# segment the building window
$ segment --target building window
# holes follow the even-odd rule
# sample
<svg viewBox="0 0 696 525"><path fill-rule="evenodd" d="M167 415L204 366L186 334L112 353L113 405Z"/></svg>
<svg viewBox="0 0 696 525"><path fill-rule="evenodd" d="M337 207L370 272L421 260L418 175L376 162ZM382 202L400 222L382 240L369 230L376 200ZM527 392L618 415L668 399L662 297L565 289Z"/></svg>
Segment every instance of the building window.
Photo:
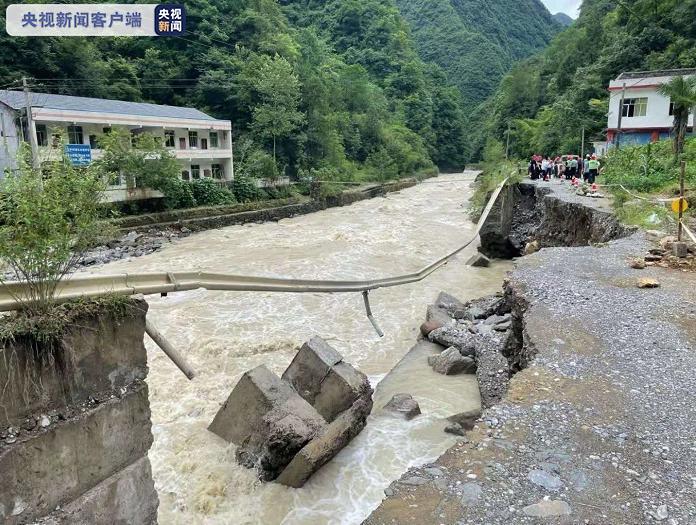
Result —
<svg viewBox="0 0 696 525"><path fill-rule="evenodd" d="M186 181L190 181L190 174L188 170L183 170L181 173L182 180Z"/></svg>
<svg viewBox="0 0 696 525"><path fill-rule="evenodd" d="M200 165L191 165L191 178L195 180L196 179L200 179Z"/></svg>
<svg viewBox="0 0 696 525"><path fill-rule="evenodd" d="M213 164L211 165L212 173L212 177L216 179L222 179L224 175L224 173L221 165L219 164Z"/></svg>
<svg viewBox="0 0 696 525"><path fill-rule="evenodd" d="M211 176L211 170L209 169L204 169L203 174L204 174L204 178L210 178Z"/></svg>
<svg viewBox="0 0 696 525"><path fill-rule="evenodd" d="M36 124L36 134L38 146L48 146L48 137L46 125L42 124Z"/></svg>
<svg viewBox="0 0 696 525"><path fill-rule="evenodd" d="M96 149L99 147L97 137L96 135L89 135L89 141L91 150L92 149Z"/></svg>
<svg viewBox="0 0 696 525"><path fill-rule="evenodd" d="M624 117L641 117L646 116L647 112L647 104L648 100L646 96L642 98L628 98L623 100L622 115Z"/></svg>
<svg viewBox="0 0 696 525"><path fill-rule="evenodd" d="M186 149L186 138L184 137L180 137L179 140L179 149Z"/></svg>
<svg viewBox="0 0 696 525"><path fill-rule="evenodd" d="M195 131L190 131L188 132L189 142L189 147L192 148L197 148L198 146L198 133Z"/></svg>
<svg viewBox="0 0 696 525"><path fill-rule="evenodd" d="M203 150L207 150L208 148L208 140L205 138L201 138L201 149Z"/></svg>
<svg viewBox="0 0 696 525"><path fill-rule="evenodd" d="M69 144L83 144L84 140L83 132L83 128L80 126L71 125L67 127L68 132L68 136Z"/></svg>
<svg viewBox="0 0 696 525"><path fill-rule="evenodd" d="M674 102L670 101L669 110L669 116L673 116L674 114Z"/></svg>
<svg viewBox="0 0 696 525"><path fill-rule="evenodd" d="M175 148L175 134L174 130L165 130L164 134L165 136L165 147L168 148Z"/></svg>
<svg viewBox="0 0 696 525"><path fill-rule="evenodd" d="M209 141L211 149L212 148L218 148L219 146L218 133L216 132L210 132L209 137Z"/></svg>
<svg viewBox="0 0 696 525"><path fill-rule="evenodd" d="M107 135L111 133L113 128L111 127L104 127L102 130L104 135Z"/></svg>

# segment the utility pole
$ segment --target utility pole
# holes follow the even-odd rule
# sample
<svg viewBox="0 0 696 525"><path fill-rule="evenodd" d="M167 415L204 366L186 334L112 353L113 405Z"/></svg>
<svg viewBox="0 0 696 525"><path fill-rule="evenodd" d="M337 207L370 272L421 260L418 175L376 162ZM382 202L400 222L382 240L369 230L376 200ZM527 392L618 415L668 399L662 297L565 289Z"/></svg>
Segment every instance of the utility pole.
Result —
<svg viewBox="0 0 696 525"><path fill-rule="evenodd" d="M511 127L509 122L508 121L507 133L506 131L507 136L506 145L506 151L505 156L506 160L509 160L509 155L510 137Z"/></svg>
<svg viewBox="0 0 696 525"><path fill-rule="evenodd" d="M581 159L584 159L585 138L585 127L582 128L581 148Z"/></svg>
<svg viewBox="0 0 696 525"><path fill-rule="evenodd" d="M618 121L616 141L616 147L619 148L620 146L620 140L622 125L623 109L625 97L626 89L626 84L624 81L623 85L621 97L619 106Z"/></svg>
<svg viewBox="0 0 696 525"><path fill-rule="evenodd" d="M32 166L36 169L40 168L40 163L37 138L35 125L33 119L30 94L26 77L22 77L22 82L24 94L28 128L27 132L29 136L32 154Z"/></svg>
<svg viewBox="0 0 696 525"><path fill-rule="evenodd" d="M682 234L683 228L682 223L685 200L684 198L685 190L684 184L685 174L685 170L686 162L682 159L680 169L680 197L679 201L678 222L678 234L677 238L678 242L682 242Z"/></svg>

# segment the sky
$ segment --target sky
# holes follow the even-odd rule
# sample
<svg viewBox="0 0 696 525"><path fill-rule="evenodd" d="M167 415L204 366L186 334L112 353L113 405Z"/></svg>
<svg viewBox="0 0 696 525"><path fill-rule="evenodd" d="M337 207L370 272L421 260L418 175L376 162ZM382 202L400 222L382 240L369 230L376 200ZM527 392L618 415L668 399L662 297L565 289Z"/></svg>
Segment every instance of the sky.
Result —
<svg viewBox="0 0 696 525"><path fill-rule="evenodd" d="M558 12L563 12L574 18L576 18L578 14L578 9L582 1L583 0L542 0L543 2L551 13L554 14Z"/></svg>

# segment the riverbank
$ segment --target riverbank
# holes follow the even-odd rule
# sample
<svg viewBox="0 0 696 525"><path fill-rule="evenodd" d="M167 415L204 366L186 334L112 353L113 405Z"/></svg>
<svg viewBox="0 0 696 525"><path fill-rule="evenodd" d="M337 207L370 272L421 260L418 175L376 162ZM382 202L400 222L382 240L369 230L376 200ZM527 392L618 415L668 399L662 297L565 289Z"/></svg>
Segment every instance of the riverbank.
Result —
<svg viewBox="0 0 696 525"><path fill-rule="evenodd" d="M109 228L116 228L119 233L118 237L85 253L80 264L87 267L119 260L146 255L159 251L163 246L196 232L249 223L275 222L283 219L313 213L329 208L345 206L364 200L386 195L386 194L415 186L421 179L412 178L376 184L367 184L351 188L333 196L313 198L305 197L295 197L279 200L222 206L187 209L125 217L109 221ZM425 174L424 178L438 176Z"/></svg>
<svg viewBox="0 0 696 525"><path fill-rule="evenodd" d="M634 524L647 523L692 524L696 518L696 430L696 408L693 403L696 332L696 274L653 266L642 270L633 269L628 262L656 247L645 233L622 230L604 200L579 197L558 185L524 184L512 202L504 203L489 229L504 228L495 245L517 250L537 241L539 252L519 260L504 288L513 316L513 332L522 337L506 350L510 362L530 363L510 379L508 391L500 403L485 410L474 429L435 462L409 471L389 488L389 495L365 524L512 523L590 523ZM638 278L652 278L660 283L659 288L638 288ZM525 220L512 219L515 206Z"/></svg>

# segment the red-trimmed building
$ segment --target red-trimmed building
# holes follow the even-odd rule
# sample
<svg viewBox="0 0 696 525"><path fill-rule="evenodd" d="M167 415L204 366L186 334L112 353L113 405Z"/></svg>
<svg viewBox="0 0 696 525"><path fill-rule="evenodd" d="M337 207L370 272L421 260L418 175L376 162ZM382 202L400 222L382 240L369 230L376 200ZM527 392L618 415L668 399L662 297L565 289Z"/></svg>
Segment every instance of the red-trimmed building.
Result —
<svg viewBox="0 0 696 525"><path fill-rule="evenodd" d="M623 73L609 84L610 93L607 136L607 146L634 144L643 144L669 138L673 124L672 108L670 99L660 94L658 90L661 85L666 83L676 76L696 76L696 69L681 69L641 72L631 72ZM689 131L693 131L693 114L689 119Z"/></svg>

